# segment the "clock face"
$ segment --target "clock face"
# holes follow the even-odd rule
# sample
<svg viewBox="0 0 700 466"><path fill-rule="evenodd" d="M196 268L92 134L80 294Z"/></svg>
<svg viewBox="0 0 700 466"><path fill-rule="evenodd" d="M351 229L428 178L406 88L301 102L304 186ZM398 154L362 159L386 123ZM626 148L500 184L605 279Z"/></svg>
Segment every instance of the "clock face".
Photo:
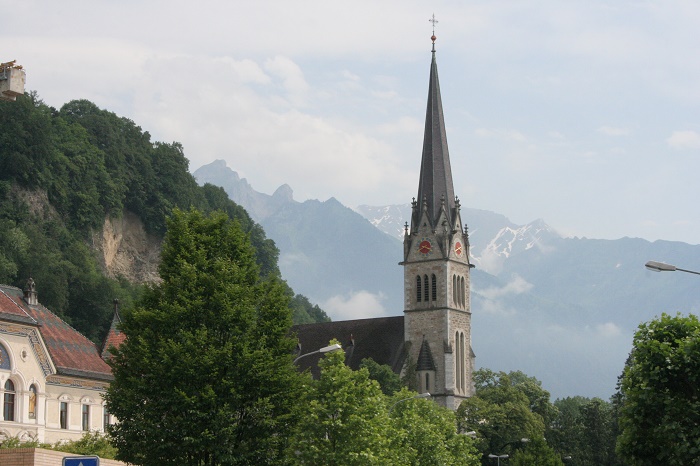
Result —
<svg viewBox="0 0 700 466"><path fill-rule="evenodd" d="M423 239L419 244L418 248L419 252L423 254L427 254L431 252L432 246L429 240Z"/></svg>
<svg viewBox="0 0 700 466"><path fill-rule="evenodd" d="M457 241L454 246L455 254L460 257L462 256L463 252L463 248L461 242Z"/></svg>

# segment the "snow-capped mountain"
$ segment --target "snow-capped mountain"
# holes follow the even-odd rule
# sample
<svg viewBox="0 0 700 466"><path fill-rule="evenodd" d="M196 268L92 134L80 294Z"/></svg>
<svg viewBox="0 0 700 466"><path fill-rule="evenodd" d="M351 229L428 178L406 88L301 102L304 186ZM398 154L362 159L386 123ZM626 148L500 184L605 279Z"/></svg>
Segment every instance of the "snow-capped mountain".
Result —
<svg viewBox="0 0 700 466"><path fill-rule="evenodd" d="M491 274L496 275L501 272L504 261L513 255L532 248L543 248L554 239L560 238L557 232L541 219L536 220L526 225L516 225L502 215L483 210L470 208L463 208L461 212L462 218L467 222L470 245L470 255L474 264L481 269ZM378 206L359 205L355 210L362 215L380 230L403 241L406 223L410 219L411 211L410 204Z"/></svg>

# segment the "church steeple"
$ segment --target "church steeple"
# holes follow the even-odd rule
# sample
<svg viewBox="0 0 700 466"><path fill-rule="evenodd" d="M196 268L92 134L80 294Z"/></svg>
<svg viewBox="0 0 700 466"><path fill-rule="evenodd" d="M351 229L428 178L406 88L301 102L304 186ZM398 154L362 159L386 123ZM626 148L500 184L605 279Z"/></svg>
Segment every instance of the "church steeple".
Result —
<svg viewBox="0 0 700 466"><path fill-rule="evenodd" d="M435 46L435 35L431 37L433 44L424 135L418 193L412 216L412 229L416 228L420 220L422 210L427 207L428 218L433 228L437 227L436 223L440 215L441 209L444 202L447 223L452 227L455 213L455 199L446 134L437 68Z"/></svg>
<svg viewBox="0 0 700 466"><path fill-rule="evenodd" d="M470 265L467 230L461 224L460 202L455 196L450 164L434 46L435 38L433 33L433 45L422 157L418 191L418 199L414 199L410 229L406 226L404 237L404 260L400 263L404 268L404 322L409 361L416 373L416 387L431 394L434 400L444 406L456 409L462 401L473 394L471 377L474 364L471 348Z"/></svg>

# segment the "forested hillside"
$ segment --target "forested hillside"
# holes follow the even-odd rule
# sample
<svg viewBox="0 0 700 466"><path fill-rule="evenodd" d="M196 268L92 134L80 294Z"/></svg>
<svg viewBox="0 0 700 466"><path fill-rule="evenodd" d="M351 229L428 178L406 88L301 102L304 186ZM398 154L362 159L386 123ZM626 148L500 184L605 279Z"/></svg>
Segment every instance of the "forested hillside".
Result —
<svg viewBox="0 0 700 466"><path fill-rule="evenodd" d="M130 120L101 109L86 100L71 101L58 110L44 104L35 93L18 98L16 102L0 102L0 282L22 287L30 275L36 281L41 302L98 344L107 329L113 314L113 299L118 298L123 306L128 306L138 295L142 284L124 276L108 278L92 243L93 235L101 230L107 219L118 219L129 213L138 217L147 233L161 239L165 229L165 218L175 206L184 209L195 208L203 211L222 210L241 224L255 246L262 275L279 274L277 263L279 252L273 241L267 238L262 228L251 219L244 209L229 199L223 189L209 185L199 187L188 170L188 162L179 143L153 142L149 134ZM296 323L328 319L323 311L289 289Z"/></svg>

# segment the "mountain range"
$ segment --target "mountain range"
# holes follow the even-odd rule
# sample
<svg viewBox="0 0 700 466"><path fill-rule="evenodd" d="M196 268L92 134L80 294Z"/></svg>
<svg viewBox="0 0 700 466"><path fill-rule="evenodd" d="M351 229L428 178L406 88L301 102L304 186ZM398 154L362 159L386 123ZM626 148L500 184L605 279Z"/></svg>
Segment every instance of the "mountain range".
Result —
<svg viewBox="0 0 700 466"><path fill-rule="evenodd" d="M628 354L636 326L663 313L697 313L700 307L697 277L685 273L652 273L643 267L650 258L693 270L700 270L700 246L676 242L624 238L613 240L562 237L541 218L526 225L513 224L505 216L485 210L462 207L462 218L468 226L471 262L476 266L471 275L472 322L472 343L478 366L498 371L520 370L539 379L554 398L577 395L606 398L612 395ZM353 210L335 200L295 202L291 186L283 185L271 195L258 192L220 159L193 172L198 182L221 186L236 203L242 205L280 249L280 272L293 288L321 306L333 320L400 315L403 311L402 239L406 220L410 219L410 205L360 206Z"/></svg>

